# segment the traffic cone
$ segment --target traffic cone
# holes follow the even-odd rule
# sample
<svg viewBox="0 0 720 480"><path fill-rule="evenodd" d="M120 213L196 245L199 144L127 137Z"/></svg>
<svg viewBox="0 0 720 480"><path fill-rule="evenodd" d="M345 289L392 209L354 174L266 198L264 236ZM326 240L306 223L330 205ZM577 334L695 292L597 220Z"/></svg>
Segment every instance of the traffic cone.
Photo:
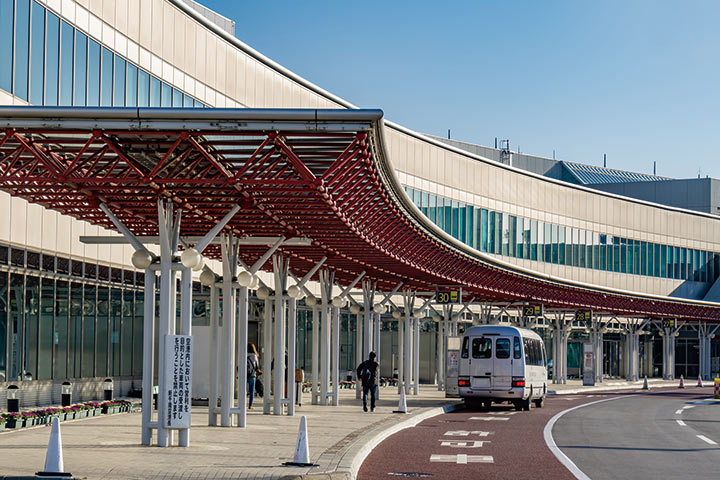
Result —
<svg viewBox="0 0 720 480"><path fill-rule="evenodd" d="M697 387L703 387L702 380L701 376L699 374L698 378Z"/></svg>
<svg viewBox="0 0 720 480"><path fill-rule="evenodd" d="M302 416L301 419L295 450L292 462L284 462L283 465L290 466L309 467L318 466L310 462L306 416Z"/></svg>
<svg viewBox="0 0 720 480"><path fill-rule="evenodd" d="M647 376L645 376L643 385L642 390L649 390L649 388Z"/></svg>
<svg viewBox="0 0 720 480"><path fill-rule="evenodd" d="M405 414L408 413L405 393L405 389L403 388L402 387L399 403L398 410L393 411L393 413L401 413Z"/></svg>
<svg viewBox="0 0 720 480"><path fill-rule="evenodd" d="M63 472L64 468L63 461L62 446L60 429L58 417L54 417L53 420L47 452L44 470L43 472L37 472L36 475L41 476L68 477L72 477L72 473Z"/></svg>
<svg viewBox="0 0 720 480"><path fill-rule="evenodd" d="M685 388L684 383L684 379L682 375L681 374L680 381L678 388Z"/></svg>

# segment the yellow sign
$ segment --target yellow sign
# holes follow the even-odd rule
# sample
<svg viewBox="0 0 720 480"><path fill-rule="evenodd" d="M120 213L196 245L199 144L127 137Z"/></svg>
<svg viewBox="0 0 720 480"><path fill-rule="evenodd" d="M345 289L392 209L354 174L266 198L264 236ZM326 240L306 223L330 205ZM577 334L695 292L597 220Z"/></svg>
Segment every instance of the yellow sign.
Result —
<svg viewBox="0 0 720 480"><path fill-rule="evenodd" d="M543 304L524 304L522 312L524 317L537 317L543 315Z"/></svg>
<svg viewBox="0 0 720 480"><path fill-rule="evenodd" d="M441 290L436 291L436 302L442 304L461 303L461 299L460 292L456 290L449 291Z"/></svg>
<svg viewBox="0 0 720 480"><path fill-rule="evenodd" d="M575 316L575 320L582 323L588 323L591 321L592 317L592 311L576 311Z"/></svg>
<svg viewBox="0 0 720 480"><path fill-rule="evenodd" d="M665 328L675 328L676 326L676 320L674 319L663 319L662 322L662 327Z"/></svg>

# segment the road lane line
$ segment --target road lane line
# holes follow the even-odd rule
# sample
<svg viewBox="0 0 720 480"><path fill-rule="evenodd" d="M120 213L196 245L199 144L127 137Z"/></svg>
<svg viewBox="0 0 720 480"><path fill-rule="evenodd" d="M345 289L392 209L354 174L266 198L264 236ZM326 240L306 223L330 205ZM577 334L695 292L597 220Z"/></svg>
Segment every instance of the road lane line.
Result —
<svg viewBox="0 0 720 480"><path fill-rule="evenodd" d="M555 442L552 433L552 429L555 424L563 415L579 408L626 397L628 395L602 399L573 407L560 412L551 418L544 428L543 435L547 446L556 457L578 480L592 480L583 472L578 468L570 458L565 455Z"/></svg>
<svg viewBox="0 0 720 480"><path fill-rule="evenodd" d="M678 415L682 414L683 410L684 409L680 409L674 412L676 413L674 414Z"/></svg>
<svg viewBox="0 0 720 480"><path fill-rule="evenodd" d="M687 409L694 408L694 405L686 405L688 406L684 406L683 409Z"/></svg>
<svg viewBox="0 0 720 480"><path fill-rule="evenodd" d="M713 445L717 445L717 443L709 438L702 435L696 435L698 438L704 441L709 444Z"/></svg>
<svg viewBox="0 0 720 480"><path fill-rule="evenodd" d="M479 463L494 463L493 456L457 454L459 455L446 455L432 454L430 458L430 462L437 463L454 463L458 464Z"/></svg>
<svg viewBox="0 0 720 480"><path fill-rule="evenodd" d="M507 417L470 417L469 420L473 420L492 421L507 421L511 419Z"/></svg>
<svg viewBox="0 0 720 480"><path fill-rule="evenodd" d="M685 422L681 421L683 420L676 419L676 422L681 426L686 426Z"/></svg>

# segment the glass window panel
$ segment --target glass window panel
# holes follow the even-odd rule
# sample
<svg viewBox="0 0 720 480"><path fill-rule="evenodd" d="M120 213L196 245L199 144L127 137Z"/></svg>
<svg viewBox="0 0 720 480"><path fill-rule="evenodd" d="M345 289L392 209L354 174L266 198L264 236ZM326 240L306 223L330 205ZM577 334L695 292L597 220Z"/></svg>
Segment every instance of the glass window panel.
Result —
<svg viewBox="0 0 720 480"><path fill-rule="evenodd" d="M56 287L55 310L55 320L53 341L54 343L53 365L54 367L53 378L59 379L68 377L68 372L67 368L68 362L69 303L69 287L67 281L58 280Z"/></svg>
<svg viewBox="0 0 720 480"><path fill-rule="evenodd" d="M28 100L28 82L29 38L30 4L29 0L16 0L15 34L14 43L15 50L14 79L13 91L14 95L26 101Z"/></svg>
<svg viewBox="0 0 720 480"><path fill-rule="evenodd" d="M8 380L19 380L23 369L22 364L23 327L25 303L24 298L25 289L24 284L24 275L11 272L8 300L9 313L8 324Z"/></svg>
<svg viewBox="0 0 720 480"><path fill-rule="evenodd" d="M83 288L81 283L72 283L70 291L69 316L69 347L68 360L69 364L67 377L81 378L82 333L83 335L82 324L82 308L83 310L82 297ZM58 287L58 295L60 295L60 287Z"/></svg>
<svg viewBox="0 0 720 480"><path fill-rule="evenodd" d="M163 82L162 84L161 107L172 107L172 93L173 89L170 86Z"/></svg>
<svg viewBox="0 0 720 480"><path fill-rule="evenodd" d="M452 201L449 199L445 199L444 204L444 228L443 226L445 232L452 235L453 218L452 209Z"/></svg>
<svg viewBox="0 0 720 480"><path fill-rule="evenodd" d="M59 18L50 12L47 12L46 21L46 38L45 53L46 57L45 72L45 105L54 106L58 106L59 68L60 54L59 50L60 42L60 22Z"/></svg>
<svg viewBox="0 0 720 480"><path fill-rule="evenodd" d="M648 273L647 265L648 261L648 246L647 242L641 242L640 249L640 275L646 276Z"/></svg>
<svg viewBox="0 0 720 480"><path fill-rule="evenodd" d="M38 327L38 322L40 303L40 282L38 277L30 276L26 277L25 299L24 360L24 370L22 375L23 379L31 380L37 378Z"/></svg>
<svg viewBox="0 0 720 480"><path fill-rule="evenodd" d="M8 247L4 245L0 245L0 264L5 265L9 264L8 263Z"/></svg>
<svg viewBox="0 0 720 480"><path fill-rule="evenodd" d="M37 3L33 2L31 12L31 38L30 49L29 102L34 105L43 105L44 96L43 94L44 72L45 20L45 9Z"/></svg>
<svg viewBox="0 0 720 480"><path fill-rule="evenodd" d="M496 213L490 210L488 220L488 253L496 253L496 243L495 245L496 235L495 233L496 229Z"/></svg>
<svg viewBox="0 0 720 480"><path fill-rule="evenodd" d="M114 63L114 85L113 89L114 93L113 98L113 106L125 106L126 78L126 64L125 60L118 56L115 56Z"/></svg>
<svg viewBox="0 0 720 480"><path fill-rule="evenodd" d="M161 107L161 84L160 80L153 76L151 76L150 85L150 107Z"/></svg>
<svg viewBox="0 0 720 480"><path fill-rule="evenodd" d="M38 374L36 378L44 380L52 378L53 350L55 332L54 331L54 297L55 283L53 279L43 278L41 283L42 287L40 302L39 331L38 366Z"/></svg>
<svg viewBox="0 0 720 480"><path fill-rule="evenodd" d="M0 45L4 45L0 50L0 88L8 92L12 92L13 64L13 50L14 44L13 33L14 11L14 2L10 1L0 1Z"/></svg>
<svg viewBox="0 0 720 480"><path fill-rule="evenodd" d="M660 276L663 278L667 278L667 259L668 257L667 252L667 248L669 248L665 245L661 245L660 266Z"/></svg>
<svg viewBox="0 0 720 480"><path fill-rule="evenodd" d="M9 377L6 371L7 367L6 357L7 359L8 319L8 277L8 273L0 270L0 381L4 381Z"/></svg>
<svg viewBox="0 0 720 480"><path fill-rule="evenodd" d="M489 239L488 230L488 209L481 209L480 226L480 232L481 252L488 252L488 237Z"/></svg>
<svg viewBox="0 0 720 480"><path fill-rule="evenodd" d="M26 256L27 267L33 269L40 270L40 253L32 251L27 251Z"/></svg>
<svg viewBox="0 0 720 480"><path fill-rule="evenodd" d="M148 107L150 104L150 75L146 72L140 69L138 75L138 103L137 101L139 107Z"/></svg>
<svg viewBox="0 0 720 480"><path fill-rule="evenodd" d="M79 32L76 32L75 45L75 91L74 95L75 99L74 105L79 106L86 106L87 84L87 37L83 34Z"/></svg>
<svg viewBox="0 0 720 480"><path fill-rule="evenodd" d="M72 106L73 96L73 68L74 56L73 52L74 48L74 28L67 23L63 21L61 25L60 65L60 105L65 106Z"/></svg>
<svg viewBox="0 0 720 480"><path fill-rule="evenodd" d="M110 316L110 343L109 347L110 361L110 375L120 375L121 369L121 345L120 341L122 313L122 290L113 288L111 291Z"/></svg>
<svg viewBox="0 0 720 480"><path fill-rule="evenodd" d="M82 377L95 377L95 338L96 316L97 301L96 296L96 286L92 285L84 285L83 292L82 312L83 316L82 361Z"/></svg>
<svg viewBox="0 0 720 480"><path fill-rule="evenodd" d="M183 96L182 92L174 88L172 88L172 107L178 108L183 106Z"/></svg>
<svg viewBox="0 0 720 480"><path fill-rule="evenodd" d="M138 68L128 62L127 67L127 77L126 100L126 106L131 107L138 106Z"/></svg>
<svg viewBox="0 0 720 480"><path fill-rule="evenodd" d="M477 248L477 238L474 227L475 221L475 208L470 205L466 205L466 243L474 248Z"/></svg>
<svg viewBox="0 0 720 480"><path fill-rule="evenodd" d="M143 326L144 320L143 313L144 311L143 292L136 292L135 297L134 312L133 335L132 376L141 376L143 368Z"/></svg>
<svg viewBox="0 0 720 480"><path fill-rule="evenodd" d="M440 197L436 197L437 206L436 209L437 220L436 223L441 229L444 229L444 198Z"/></svg>
<svg viewBox="0 0 720 480"><path fill-rule="evenodd" d="M513 216L508 216L508 226L507 230L508 234L508 255L513 257L517 257L517 242L518 232L517 217Z"/></svg>
<svg viewBox="0 0 720 480"><path fill-rule="evenodd" d="M501 359L505 359L509 358L511 353L510 344L510 339L506 338L496 338L496 358Z"/></svg>
<svg viewBox="0 0 720 480"><path fill-rule="evenodd" d="M96 369L95 376L106 376L108 373L108 320L110 300L109 297L109 289L106 287L97 287L97 308L95 360Z"/></svg>
<svg viewBox="0 0 720 480"><path fill-rule="evenodd" d="M193 106L193 100L190 96L185 94L184 96L183 94L183 107L188 108L192 108Z"/></svg>
<svg viewBox="0 0 720 480"><path fill-rule="evenodd" d="M429 194L426 192L421 192L421 211L422 211L424 215L428 216L429 200Z"/></svg>
<svg viewBox="0 0 720 480"><path fill-rule="evenodd" d="M113 94L113 52L103 47L102 48L101 83L101 106L112 106Z"/></svg>
<svg viewBox="0 0 720 480"><path fill-rule="evenodd" d="M132 375L132 361L133 339L134 296L133 290L123 290L122 313L121 336L120 342L121 348L121 367L120 371L121 375L126 376Z"/></svg>
<svg viewBox="0 0 720 480"><path fill-rule="evenodd" d="M488 337L482 337L478 338L472 338L472 358L479 359L485 359L492 358L492 338Z"/></svg>
<svg viewBox="0 0 720 480"><path fill-rule="evenodd" d="M428 216L430 220L434 223L438 222L437 221L437 207L436 209L437 201L436 196L432 194L429 194L429 199Z"/></svg>
<svg viewBox="0 0 720 480"><path fill-rule="evenodd" d="M99 44L93 40L89 38L88 53L88 74L87 97L87 106L99 106L100 104L101 67L101 48Z"/></svg>

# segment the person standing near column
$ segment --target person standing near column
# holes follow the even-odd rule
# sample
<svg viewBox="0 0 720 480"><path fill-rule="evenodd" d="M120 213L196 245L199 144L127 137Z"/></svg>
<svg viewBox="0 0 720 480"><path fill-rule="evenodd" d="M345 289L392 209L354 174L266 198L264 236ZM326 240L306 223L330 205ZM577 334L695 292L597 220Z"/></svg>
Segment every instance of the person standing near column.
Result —
<svg viewBox="0 0 720 480"><path fill-rule="evenodd" d="M368 411L367 402L368 393L370 393L370 410L374 412L376 399L379 369L379 365L375 360L377 355L373 352L370 352L368 360L364 361L358 366L357 371L358 378L361 379L363 392L362 398L363 400L363 409L366 413Z"/></svg>
<svg viewBox="0 0 720 480"><path fill-rule="evenodd" d="M247 377L249 401L248 410L254 410L253 403L257 376L261 373L259 366L259 356L256 348L254 344L250 343L247 349Z"/></svg>

